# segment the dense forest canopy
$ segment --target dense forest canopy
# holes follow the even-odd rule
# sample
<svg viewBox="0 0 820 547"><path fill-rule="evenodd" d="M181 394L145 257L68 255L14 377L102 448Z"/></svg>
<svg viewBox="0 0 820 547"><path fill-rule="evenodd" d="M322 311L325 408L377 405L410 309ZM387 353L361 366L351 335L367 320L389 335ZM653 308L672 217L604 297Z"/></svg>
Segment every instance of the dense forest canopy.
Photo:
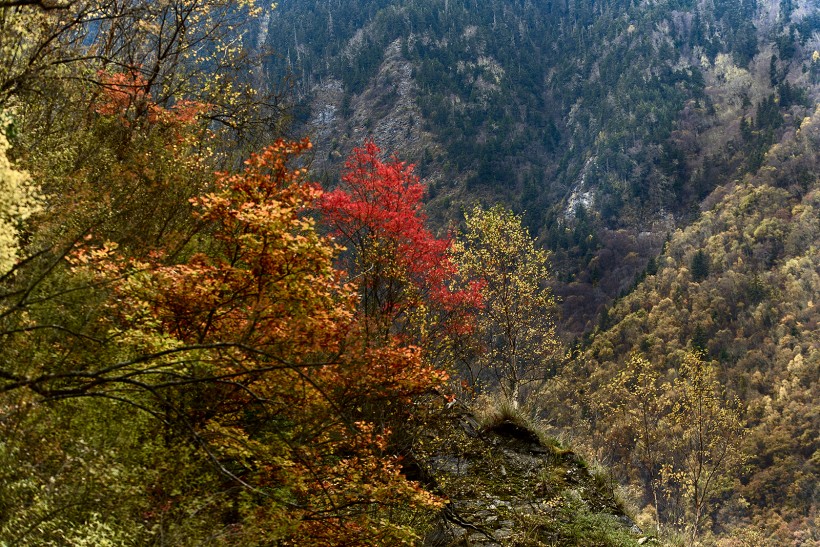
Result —
<svg viewBox="0 0 820 547"><path fill-rule="evenodd" d="M818 307L820 10L811 0L548 1L544 0L285 0L275 5L225 1L0 1L0 545L442 545L471 540L504 545L816 545L817 527L820 354Z"/></svg>
<svg viewBox="0 0 820 547"><path fill-rule="evenodd" d="M766 150L792 125L810 112L815 96L818 13L812 3L737 1L590 2L437 0L305 2L281 1L271 17L279 32L268 35L268 42L277 55L266 61L272 74L292 74L298 107L295 114L298 127L325 148L313 163L319 172L338 172L339 160L366 134L375 134L383 146L403 150L429 184L428 213L440 227L458 221L474 200L501 201L524 216L526 224L554 254L559 293L564 297L563 327L576 335L590 331L605 303L629 288L678 221L691 221L700 203L716 186L761 166Z"/></svg>

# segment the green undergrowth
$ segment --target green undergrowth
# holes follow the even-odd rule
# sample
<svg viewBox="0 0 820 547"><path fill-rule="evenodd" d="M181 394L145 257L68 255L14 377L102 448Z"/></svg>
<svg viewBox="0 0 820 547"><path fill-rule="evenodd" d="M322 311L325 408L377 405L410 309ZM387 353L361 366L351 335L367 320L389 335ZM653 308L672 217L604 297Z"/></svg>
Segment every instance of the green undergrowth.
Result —
<svg viewBox="0 0 820 547"><path fill-rule="evenodd" d="M520 524L522 532L520 540L514 545L525 546L587 546L591 547L602 546L633 546L637 544L636 537L625 525L623 521L613 515L592 511L577 498L570 493L563 496L553 515L522 518Z"/></svg>

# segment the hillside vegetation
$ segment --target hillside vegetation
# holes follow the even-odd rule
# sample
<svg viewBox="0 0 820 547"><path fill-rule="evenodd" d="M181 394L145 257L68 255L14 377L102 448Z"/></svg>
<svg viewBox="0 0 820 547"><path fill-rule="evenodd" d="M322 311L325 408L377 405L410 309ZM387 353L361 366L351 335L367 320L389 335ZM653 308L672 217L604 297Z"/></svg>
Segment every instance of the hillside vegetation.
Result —
<svg viewBox="0 0 820 547"><path fill-rule="evenodd" d="M817 65L811 56L820 46L816 33L820 17L811 2L777 2L773 0L665 1L648 4L620 1L598 2L417 0L308 2L280 1L271 19L278 30L267 37L277 56L268 62L273 75L292 73L297 108L295 131L311 135L322 151L313 161L317 171L338 172L339 160L366 135L373 135L384 148L403 151L403 158L417 164L428 185L428 210L439 227L459 221L462 210L477 200L503 202L515 211L526 212L525 222L555 254L553 260L558 276L557 292L564 297L563 327L574 335L590 331L603 305L626 289L679 221L688 221L700 200L741 171L756 171L766 151L790 125L794 129L816 99Z"/></svg>
<svg viewBox="0 0 820 547"><path fill-rule="evenodd" d="M745 546L818 544L820 257L820 108L820 16L813 2L750 0L627 2L516 0L284 0L274 8L251 0L0 1L0 546L80 545L440 545Z"/></svg>
<svg viewBox="0 0 820 547"><path fill-rule="evenodd" d="M767 542L786 545L813 545L817 540L817 508L820 425L817 404L820 369L817 334L820 258L817 245L819 184L816 151L820 141L820 112L815 111L782 141L769 150L759 171L717 189L703 204L703 213L689 226L674 233L641 283L608 310L596 331L574 361L548 390L548 400L565 396L574 400L573 413L554 412L564 424L586 423L592 444L612 458L619 472L646 485L646 496L651 492L649 481L661 466L642 460L648 447L633 414L649 401L664 398L664 384L678 379L688 351L694 351L713 364L724 401L737 397L747 433L741 447L748 457L742 472L715 494L723 504L714 506L710 519L721 528L756 526ZM641 393L633 383L629 400L614 387L626 370L634 382L650 380ZM669 432L656 431L650 441L662 453ZM641 372L630 368L629 357L637 353L645 359ZM662 420L668 411L660 401L653 410L655 420Z"/></svg>

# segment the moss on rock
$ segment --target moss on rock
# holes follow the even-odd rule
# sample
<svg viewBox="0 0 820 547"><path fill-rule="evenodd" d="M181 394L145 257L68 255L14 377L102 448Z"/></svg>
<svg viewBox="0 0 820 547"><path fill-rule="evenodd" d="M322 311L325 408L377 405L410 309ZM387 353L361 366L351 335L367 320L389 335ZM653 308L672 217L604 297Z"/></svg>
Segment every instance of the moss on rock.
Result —
<svg viewBox="0 0 820 547"><path fill-rule="evenodd" d="M641 533L618 504L611 488L592 474L584 460L521 420L508 416L482 423L467 409L456 405L429 426L414 448L415 457L425 469L430 488L447 499L447 504L436 518L423 543L429 547L460 546L488 547L493 546L534 546L551 545L619 546L636 545Z"/></svg>

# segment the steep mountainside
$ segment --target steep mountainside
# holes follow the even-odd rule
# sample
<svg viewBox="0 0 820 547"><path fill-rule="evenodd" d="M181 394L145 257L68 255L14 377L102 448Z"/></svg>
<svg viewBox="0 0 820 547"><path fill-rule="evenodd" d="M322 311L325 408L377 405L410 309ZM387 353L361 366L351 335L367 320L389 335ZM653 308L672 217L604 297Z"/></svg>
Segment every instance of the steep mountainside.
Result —
<svg viewBox="0 0 820 547"><path fill-rule="evenodd" d="M594 444L615 458L623 473L637 479L638 451L631 439L637 435L623 412L607 412L614 397L613 386L633 351L646 356L657 379L650 390L660 393L663 383L677 378L686 350L696 350L715 364L727 400L738 396L748 433L743 446L748 458L744 472L721 493L722 507L711 515L715 522L758 526L767 545L817 545L818 476L820 461L820 418L817 403L820 398L820 339L816 328L820 319L820 252L816 240L820 230L820 185L817 151L820 146L820 110L816 111L766 153L761 170L716 190L704 203L702 215L690 226L675 233L642 283L613 306L579 359L556 380L546 398L576 404L553 406L555 419L578 426L585 422Z"/></svg>
<svg viewBox="0 0 820 547"><path fill-rule="evenodd" d="M334 174L350 148L368 136L416 165L429 186L428 210L441 227L458 218L464 205L477 200L502 201L525 213L529 225L555 253L567 331L577 334L589 331L604 303L628 288L674 226L689 219L700 200L718 185L743 172L759 169L765 150L800 119L816 97L815 87L820 64L811 55L820 48L820 14L813 3L788 0L667 0L652 3L532 0L336 0L331 2L283 0L272 13L267 42L273 51L268 68L272 79L291 72L298 101L294 131L309 134L318 143L314 167Z"/></svg>
<svg viewBox="0 0 820 547"><path fill-rule="evenodd" d="M662 471L659 462L639 461L645 453L612 387L631 369L625 366L634 351L647 358L651 389L662 395L657 411L673 414L682 364L692 351L716 370L723 401L738 413L748 430L741 449L748 457L739 480L717 485L703 525L721 535L743 534L745 544L813 545L817 542L818 386L817 294L820 288L817 162L820 84L820 12L816 2L787 0L664 0L653 3L527 0L374 0L318 2L283 0L272 15L269 45L279 55L268 64L271 74L291 73L298 101L293 131L309 134L319 144L313 167L331 176L348 150L368 136L417 166L428 185L428 212L441 228L459 219L465 204L501 201L524 214L530 228L552 252L557 294L563 299L562 329L567 339L586 335L577 357L556 379L540 401L558 423L589 434L590 449L613 460L621 477L644 485L638 498L670 523L688 511L678 500L651 498Z"/></svg>

